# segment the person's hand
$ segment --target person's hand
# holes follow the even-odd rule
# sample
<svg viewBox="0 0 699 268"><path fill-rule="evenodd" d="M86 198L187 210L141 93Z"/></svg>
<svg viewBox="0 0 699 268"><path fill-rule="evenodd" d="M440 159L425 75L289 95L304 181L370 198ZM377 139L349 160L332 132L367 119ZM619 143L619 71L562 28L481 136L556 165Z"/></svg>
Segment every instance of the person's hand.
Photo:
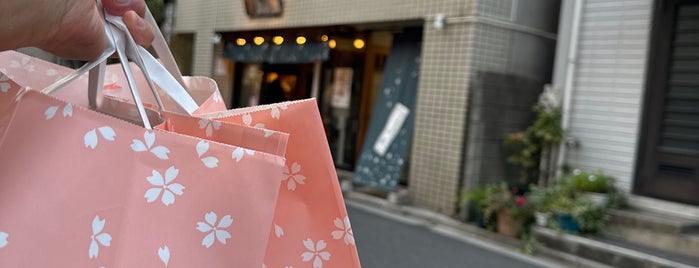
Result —
<svg viewBox="0 0 699 268"><path fill-rule="evenodd" d="M0 25L4 25L0 32L0 51L4 50L30 46L38 47L66 59L91 60L99 56L103 51L107 42L102 19L98 11L94 0L1 0L0 5ZM137 43L144 46L150 46L153 39L153 30L147 22L143 19L146 7L144 0L103 0L104 9L111 15L122 16L125 23Z"/></svg>

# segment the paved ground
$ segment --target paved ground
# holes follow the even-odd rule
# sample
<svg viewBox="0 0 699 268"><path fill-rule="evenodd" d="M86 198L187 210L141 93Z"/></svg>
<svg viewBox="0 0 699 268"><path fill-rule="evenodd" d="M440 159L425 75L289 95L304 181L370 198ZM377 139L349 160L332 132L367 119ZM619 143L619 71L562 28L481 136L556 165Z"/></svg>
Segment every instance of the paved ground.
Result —
<svg viewBox="0 0 699 268"><path fill-rule="evenodd" d="M486 267L556 267L557 265L514 252L489 243L482 242L459 233L433 227L418 220L392 214L360 204L348 202L348 211L363 268L385 268L389 267L414 268Z"/></svg>

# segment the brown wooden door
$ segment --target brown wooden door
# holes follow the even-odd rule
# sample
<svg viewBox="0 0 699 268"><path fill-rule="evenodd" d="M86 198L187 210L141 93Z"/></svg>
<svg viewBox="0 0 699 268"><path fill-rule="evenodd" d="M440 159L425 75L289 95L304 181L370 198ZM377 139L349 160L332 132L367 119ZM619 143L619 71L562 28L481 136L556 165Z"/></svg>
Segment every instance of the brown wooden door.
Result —
<svg viewBox="0 0 699 268"><path fill-rule="evenodd" d="M695 1L672 0L668 1L659 0L657 3L649 64L643 132L641 136L637 178L635 188L637 193L644 195L691 204L699 204L699 3Z"/></svg>

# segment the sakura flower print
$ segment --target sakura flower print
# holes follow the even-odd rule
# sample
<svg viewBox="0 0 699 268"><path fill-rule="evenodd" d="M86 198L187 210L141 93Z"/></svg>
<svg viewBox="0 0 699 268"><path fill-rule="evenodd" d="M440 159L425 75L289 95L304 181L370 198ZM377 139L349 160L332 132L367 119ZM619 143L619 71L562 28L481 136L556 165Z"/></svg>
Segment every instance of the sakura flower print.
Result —
<svg viewBox="0 0 699 268"><path fill-rule="evenodd" d="M286 164L283 171L279 197L267 247L264 263L267 267L360 267L358 256L352 229L343 198L318 109L315 99L297 101L230 110L198 115L204 118L212 119L217 121L261 128L290 133L286 154Z"/></svg>
<svg viewBox="0 0 699 268"><path fill-rule="evenodd" d="M199 130L196 117L178 125L167 121L178 116L149 110L139 103L120 102L106 97L100 105L130 108L114 110L135 112L145 126L141 126L89 109L94 99L86 93L96 84L94 79L73 74L74 82L50 95L32 89L43 89L57 81L60 67L12 52L1 52L0 58L0 117L0 267L262 267L285 163L284 155L288 134L221 123L218 129L212 128L209 138L205 129L198 135L182 134ZM192 129L184 127L184 123L192 123ZM163 122L149 119L151 115ZM247 140L255 143L248 147Z"/></svg>

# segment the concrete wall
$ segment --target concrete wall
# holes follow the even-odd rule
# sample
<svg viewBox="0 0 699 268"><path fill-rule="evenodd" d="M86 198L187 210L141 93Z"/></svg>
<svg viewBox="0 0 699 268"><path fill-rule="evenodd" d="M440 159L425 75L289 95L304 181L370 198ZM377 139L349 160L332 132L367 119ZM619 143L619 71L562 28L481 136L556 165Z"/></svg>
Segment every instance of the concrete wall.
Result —
<svg viewBox="0 0 699 268"><path fill-rule="evenodd" d="M530 30L522 30L518 28L497 27L489 24L477 24L475 31L474 55L471 62L470 97L470 106L468 120L468 136L465 152L463 179L465 189L471 188L479 182L489 182L503 180L517 182L519 178L519 170L506 162L508 154L503 145L503 141L506 134L524 130L534 119L532 108L545 84L550 82L554 56L556 27L558 22L559 1L506 1L479 1L479 10L491 10L491 14L481 14L487 18L497 18L496 14L501 14L496 21L526 27ZM503 3L511 3L510 7L514 9L507 12L501 10ZM540 31L549 35L539 35ZM512 16L505 17L505 13Z"/></svg>

